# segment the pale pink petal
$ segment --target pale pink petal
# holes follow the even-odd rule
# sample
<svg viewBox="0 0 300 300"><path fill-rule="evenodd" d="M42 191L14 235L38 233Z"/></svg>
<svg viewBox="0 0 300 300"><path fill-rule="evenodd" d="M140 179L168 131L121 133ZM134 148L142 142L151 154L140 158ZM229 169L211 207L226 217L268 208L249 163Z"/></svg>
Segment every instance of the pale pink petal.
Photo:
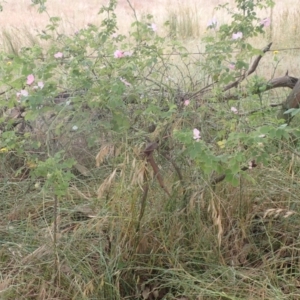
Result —
<svg viewBox="0 0 300 300"><path fill-rule="evenodd" d="M190 104L190 100L184 100L184 105L187 106Z"/></svg>
<svg viewBox="0 0 300 300"><path fill-rule="evenodd" d="M238 112L237 108L233 107L231 107L231 111L235 114L238 114Z"/></svg>
<svg viewBox="0 0 300 300"><path fill-rule="evenodd" d="M44 83L40 81L39 83L38 81L38 86L41 90L44 86Z"/></svg>
<svg viewBox="0 0 300 300"><path fill-rule="evenodd" d="M228 69L234 70L235 68L235 64L234 63L230 63L228 67L230 68Z"/></svg>
<svg viewBox="0 0 300 300"><path fill-rule="evenodd" d="M232 39L235 40L243 37L243 33L241 32L236 32L238 33L233 33L232 35Z"/></svg>
<svg viewBox="0 0 300 300"><path fill-rule="evenodd" d="M217 21L215 17L212 18L212 19L208 21L207 26L210 27L216 27L218 22Z"/></svg>
<svg viewBox="0 0 300 300"><path fill-rule="evenodd" d="M27 82L25 82L29 85L31 85L35 80L35 78L33 74L31 74L27 76Z"/></svg>
<svg viewBox="0 0 300 300"><path fill-rule="evenodd" d="M42 89L44 87L44 83L40 81L39 83L38 81L38 85L33 86L34 91L35 90L38 89Z"/></svg>
<svg viewBox="0 0 300 300"><path fill-rule="evenodd" d="M123 51L123 56L127 57L125 56L130 57L131 57L133 53L132 51L125 51L124 53Z"/></svg>
<svg viewBox="0 0 300 300"><path fill-rule="evenodd" d="M199 141L201 138L200 131L198 129L194 128L193 131L193 139L197 141Z"/></svg>
<svg viewBox="0 0 300 300"><path fill-rule="evenodd" d="M24 90L20 90L22 91L16 93L16 94L18 101L20 101L19 98L20 100L21 96L27 97L28 95L28 91Z"/></svg>
<svg viewBox="0 0 300 300"><path fill-rule="evenodd" d="M124 52L120 50L116 50L114 53L114 57L116 58L120 58L124 56Z"/></svg>
<svg viewBox="0 0 300 300"><path fill-rule="evenodd" d="M58 52L54 54L54 57L57 58L62 58L63 57L63 53L62 52Z"/></svg>
<svg viewBox="0 0 300 300"><path fill-rule="evenodd" d="M124 79L122 78L119 79L127 86L131 86L131 84Z"/></svg>
<svg viewBox="0 0 300 300"><path fill-rule="evenodd" d="M151 24L151 28L155 33L157 30L157 25L154 23Z"/></svg>
<svg viewBox="0 0 300 300"><path fill-rule="evenodd" d="M261 20L260 25L264 26L262 27L266 27L270 26L271 22L270 18L263 18L265 19Z"/></svg>
<svg viewBox="0 0 300 300"><path fill-rule="evenodd" d="M20 92L22 96L28 97L26 96L30 95L27 93L29 92L25 90L21 90Z"/></svg>

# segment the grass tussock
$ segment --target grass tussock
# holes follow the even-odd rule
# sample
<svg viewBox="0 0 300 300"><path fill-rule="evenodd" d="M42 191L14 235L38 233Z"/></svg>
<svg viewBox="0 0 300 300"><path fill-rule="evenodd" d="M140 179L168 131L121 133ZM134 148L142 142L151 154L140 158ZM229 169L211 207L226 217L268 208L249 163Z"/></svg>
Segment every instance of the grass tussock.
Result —
<svg viewBox="0 0 300 300"><path fill-rule="evenodd" d="M197 10L196 6L191 6L186 4L182 4L177 7L169 12L168 18L169 22L169 26L170 36L180 38L185 40L188 39L194 39L200 36L199 12Z"/></svg>
<svg viewBox="0 0 300 300"><path fill-rule="evenodd" d="M69 188L68 196L60 199L56 219L57 231L54 230L54 199L43 192L42 185L38 187L29 181L13 182L2 182L1 196L11 200L1 202L1 244L0 261L2 273L1 282L1 299L299 299L298 284L299 254L298 243L299 223L298 182L295 175L299 173L299 162L296 157L285 169L281 169L275 158L273 168L258 167L249 172L251 181L240 178L240 184L236 189L220 182L214 189L200 183L185 169L184 178L188 183L186 212L181 209L184 196L182 187L174 184L172 188L172 198L168 198L154 178L151 182L144 214L139 227L140 203L143 193L138 181L141 165L136 162L110 171L103 165L93 171L94 176L84 182L75 179ZM176 177L169 162L159 157L165 182L176 182ZM110 153L103 146L102 155ZM104 174L108 175L104 181Z"/></svg>
<svg viewBox="0 0 300 300"><path fill-rule="evenodd" d="M25 27L21 28L9 27L3 29L0 34L1 38L2 45L1 49L7 53L10 53L14 55L18 55L19 51L22 47L31 47L35 45L41 43L36 35L36 34Z"/></svg>

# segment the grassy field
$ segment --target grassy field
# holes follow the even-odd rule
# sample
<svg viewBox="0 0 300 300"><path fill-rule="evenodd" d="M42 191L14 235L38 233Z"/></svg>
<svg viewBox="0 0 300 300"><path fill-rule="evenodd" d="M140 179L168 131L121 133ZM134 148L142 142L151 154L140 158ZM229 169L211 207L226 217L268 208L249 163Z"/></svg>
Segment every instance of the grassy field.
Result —
<svg viewBox="0 0 300 300"><path fill-rule="evenodd" d="M152 172L145 211L141 209L144 188L143 175L147 165L140 155L145 143L132 145L128 136L114 143L112 135L104 136L97 126L91 128L91 134L98 130L99 147L89 149L86 131L76 131L68 141L64 141L68 155L76 157L80 164L64 196L57 198L43 188L43 181L32 179L23 171L25 164L21 157L0 151L0 298L5 300L50 299L64 300L73 299L140 299L197 300L232 299L236 300L277 299L295 300L300 298L299 207L300 163L298 149L292 142L282 141L269 145L274 151L270 151L271 163L249 170L248 178L240 177L237 188L225 182L213 185L195 171L192 160L182 160L179 154L175 162L158 151L155 156L167 187L171 188L172 198L160 187ZM300 42L297 36L300 30L299 9L296 1L276 1L275 9L261 12L261 17L271 17L272 25L263 36L252 41L262 48L272 40L274 46L263 58L255 74L268 79L285 74L287 69L292 76L299 77L299 50ZM130 0L139 18L144 18L149 13L153 15L159 31L169 34L163 25L167 19L189 51L194 52L203 49L202 37L206 35L208 20L214 16L223 24L229 20L224 13L214 11L214 7L224 2L216 0L206 1L202 0L174 1L150 1ZM4 10L0 15L1 35L0 44L4 51L17 54L20 49L38 43L48 50L50 43L37 39L36 34L48 24L49 15L39 14L29 1L19 0L3 3ZM100 1L48 0L47 11L50 16L59 16L63 20L58 30L70 36L91 23L99 25ZM120 0L117 9L119 32L125 34L130 30L129 25L134 19L134 12L127 1ZM263 101L279 103L283 101L287 90L268 92ZM259 100L255 98L240 107L249 110L255 107ZM214 133L202 131L215 143L215 132L223 130L218 122ZM179 129L185 121L176 119L171 122L171 130ZM194 118L190 124L200 122L192 107L189 112ZM275 55L281 60L277 67L274 59ZM184 179L184 186L178 177L181 172ZM204 99L204 104L210 107L210 100ZM219 118L215 115L208 126ZM231 120L224 119L224 128ZM176 164L181 165L178 173ZM262 119L267 124L270 119ZM155 131L150 137L155 139ZM293 126L298 126L297 119Z"/></svg>
<svg viewBox="0 0 300 300"><path fill-rule="evenodd" d="M84 4L81 0L65 1L52 0L47 2L47 10L49 15L38 13L36 8L29 1L8 2L3 4L4 12L1 16L0 23L2 29L0 45L9 51L17 51L23 46L39 43L35 35L48 25L49 16L59 16L62 20L59 31L68 34L73 34L81 28L85 28L90 23L99 25L101 21L98 12L102 3L94 0ZM142 18L148 14L152 14L160 32L164 32L166 28L162 25L168 20L175 26L180 38L185 39L188 49L193 52L198 49L204 49L200 41L207 29L207 24L210 19L215 16L220 24L228 22L228 16L223 12L213 10L217 5L227 3L219 0L210 1L208 5L202 1L189 0L184 2L167 0L157 1L129 1L136 12L138 17ZM264 38L254 41L263 48L268 42L273 41L272 50L300 47L300 43L296 37L300 29L299 10L296 1L283 1L277 0L274 9L260 12L262 18L268 17L272 18L271 27ZM280 76L288 70L293 75L299 69L298 50L280 50L279 56L282 63L277 67L275 76ZM129 26L134 19L133 11L129 4L126 0L118 1L117 9L119 33L125 34L130 30ZM265 58L261 70L268 76L273 75L272 57ZM234 7L233 2L230 7Z"/></svg>

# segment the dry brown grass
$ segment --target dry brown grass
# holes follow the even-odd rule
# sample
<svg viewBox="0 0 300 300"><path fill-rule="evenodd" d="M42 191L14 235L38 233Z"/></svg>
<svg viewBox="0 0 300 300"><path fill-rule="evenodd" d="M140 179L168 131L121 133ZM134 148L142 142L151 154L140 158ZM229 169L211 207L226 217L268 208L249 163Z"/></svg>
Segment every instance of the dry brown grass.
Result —
<svg viewBox="0 0 300 300"><path fill-rule="evenodd" d="M197 17L197 25L200 35L205 32L208 20L215 15L221 24L228 21L227 15L223 12L214 12L214 7L219 4L223 4L227 2L231 3L231 7L235 7L233 0L227 1L218 0L208 1L202 0L198 1L194 0L181 1L161 0L162 1L154 0L150 1L130 0L139 17L148 14L152 14L155 20L160 26L167 20L171 13L180 14L188 9ZM49 0L47 3L47 10L50 16L57 16L62 18L62 28L65 33L73 33L79 29L85 27L88 23L98 24L100 23L98 12L102 4L106 4L108 1L103 1L92 0L85 2L78 0L73 1L69 0L62 1L58 0ZM32 6L29 1L9 1L4 4L4 11L1 15L0 24L1 28L5 29L13 27L20 28L26 28L33 33L37 30L43 29L48 22L48 18L45 13L40 14L36 11L36 7ZM281 1L277 0L273 12L273 28L274 42L279 44L283 40L287 40L287 36L292 38L297 33L299 28L298 13L298 6L297 1ZM120 0L117 7L118 23L120 32L124 33L128 32L129 28L130 22L134 20L132 10L126 0ZM270 10L260 12L261 17L266 17L271 15L271 11Z"/></svg>
<svg viewBox="0 0 300 300"><path fill-rule="evenodd" d="M228 22L228 17L224 11L213 11L216 5L225 3L228 1L215 0L207 2L203 0L199 1L194 0L178 1L165 0L161 1L156 0L148 1L132 0L130 2L136 11L138 17L141 18L148 14L152 14L158 26L159 33L163 33L166 29L162 26L165 21L174 19L181 24L181 38L187 37L186 46L191 52L203 49L201 37L205 34L208 20L214 16L216 16L220 24ZM39 42L35 37L38 31L42 30L48 23L48 14L38 14L36 7L31 6L30 1L4 2L4 11L1 15L0 24L2 29L0 42L5 49L16 52L23 46L29 46ZM277 0L272 13L271 9L258 13L262 18L272 16L272 28L268 28L265 36L253 41L255 46L263 48L268 42L273 41L272 50L294 47L300 47L299 39L295 38L300 30L299 10L296 1L281 1ZM86 27L89 23L100 24L101 20L98 12L102 3L106 5L107 1L99 1L93 0L86 2L80 0L66 1L52 0L47 2L47 10L50 16L59 16L62 20L59 31L68 34L74 34L78 29ZM288 50L286 51L279 51L278 56L280 62L275 72L272 52L267 53L258 70L258 75L263 75L268 79L274 76L282 76L287 70L296 77L300 66L299 50ZM130 25L134 18L134 14L127 0L119 0L117 7L119 33L127 34L130 29ZM230 6L234 7L233 0L229 0Z"/></svg>

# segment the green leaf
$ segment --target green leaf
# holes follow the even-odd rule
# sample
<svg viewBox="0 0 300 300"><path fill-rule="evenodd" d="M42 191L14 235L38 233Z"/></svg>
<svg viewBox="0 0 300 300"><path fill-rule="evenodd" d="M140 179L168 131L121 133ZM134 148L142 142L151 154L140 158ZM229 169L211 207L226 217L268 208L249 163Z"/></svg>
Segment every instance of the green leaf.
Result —
<svg viewBox="0 0 300 300"><path fill-rule="evenodd" d="M226 170L225 173L226 177L225 178L226 181L230 183L235 187L239 185L239 179L237 175L232 173L231 170Z"/></svg>
<svg viewBox="0 0 300 300"><path fill-rule="evenodd" d="M120 132L128 130L130 127L130 122L128 118L123 113L119 112L114 112L113 114L113 118L111 123L112 125L112 129L117 132Z"/></svg>
<svg viewBox="0 0 300 300"><path fill-rule="evenodd" d="M296 111L300 111L300 109L291 108L287 110L283 113L286 114L291 114L294 115L292 114L296 112L294 111L298 112Z"/></svg>

